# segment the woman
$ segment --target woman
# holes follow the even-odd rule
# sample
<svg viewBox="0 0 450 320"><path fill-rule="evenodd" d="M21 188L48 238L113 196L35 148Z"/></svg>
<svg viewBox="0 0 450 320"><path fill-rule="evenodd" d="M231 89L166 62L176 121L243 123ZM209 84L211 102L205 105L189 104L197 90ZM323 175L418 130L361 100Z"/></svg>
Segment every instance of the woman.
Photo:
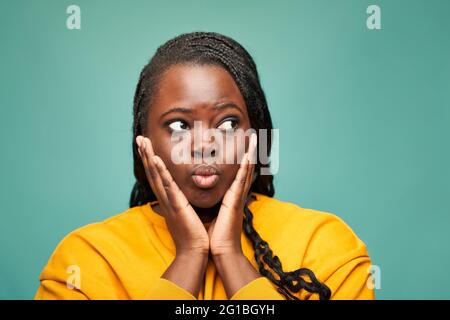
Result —
<svg viewBox="0 0 450 320"><path fill-rule="evenodd" d="M272 130L272 122L254 61L242 46L230 38L216 33L196 32L178 36L162 45L141 72L134 100L133 147L135 183L130 200L130 209L105 221L89 225L72 232L57 247L40 277L41 283L35 299L205 299L373 299L375 294L369 284L371 263L365 245L343 221L333 214L305 208L274 198L273 175L261 173L270 166L260 160L258 148L263 143L269 154L272 143L270 133L266 140L261 139L260 130ZM182 164L173 150L181 145L185 151ZM255 132L238 142L238 132ZM220 133L213 140L201 131ZM217 161L231 156L232 162Z"/></svg>

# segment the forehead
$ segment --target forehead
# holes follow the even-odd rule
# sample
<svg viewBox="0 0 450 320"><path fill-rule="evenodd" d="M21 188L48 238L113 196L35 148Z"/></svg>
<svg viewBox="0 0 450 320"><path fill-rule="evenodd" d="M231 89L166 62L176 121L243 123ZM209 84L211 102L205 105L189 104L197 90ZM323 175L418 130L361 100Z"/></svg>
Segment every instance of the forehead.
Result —
<svg viewBox="0 0 450 320"><path fill-rule="evenodd" d="M154 107L167 107L176 104L182 104L192 108L225 102L233 102L239 105L245 110L245 102L236 83L233 78L224 68L214 65L198 65L178 64L171 67L165 71L160 80L157 93L154 100Z"/></svg>

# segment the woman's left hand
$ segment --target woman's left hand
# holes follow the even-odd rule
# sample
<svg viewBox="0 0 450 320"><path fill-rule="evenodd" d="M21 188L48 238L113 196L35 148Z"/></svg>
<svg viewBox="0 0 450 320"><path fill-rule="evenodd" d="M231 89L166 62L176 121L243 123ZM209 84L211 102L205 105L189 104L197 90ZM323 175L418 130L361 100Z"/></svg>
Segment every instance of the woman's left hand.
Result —
<svg viewBox="0 0 450 320"><path fill-rule="evenodd" d="M241 236L244 213L244 209L248 193L252 183L254 168L256 161L256 150L257 138L254 132L250 138L248 151L244 155L241 162L240 167L231 186L225 194L217 217L213 220L208 228L208 233L210 241L210 249L212 257L227 255L243 254L241 244Z"/></svg>

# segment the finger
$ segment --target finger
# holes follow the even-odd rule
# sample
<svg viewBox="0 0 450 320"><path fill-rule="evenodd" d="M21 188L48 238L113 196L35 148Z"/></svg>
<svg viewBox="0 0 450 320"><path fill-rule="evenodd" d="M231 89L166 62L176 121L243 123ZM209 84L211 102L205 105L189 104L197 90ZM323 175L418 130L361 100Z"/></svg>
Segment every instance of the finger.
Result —
<svg viewBox="0 0 450 320"><path fill-rule="evenodd" d="M234 196L238 197L243 194L247 174L249 165L248 157L248 153L245 153L241 163L240 167L230 188L230 190L234 195Z"/></svg>
<svg viewBox="0 0 450 320"><path fill-rule="evenodd" d="M152 178L155 184L158 183L159 179L157 172L157 169L151 160L155 154L154 153L151 141L148 137L143 137L143 142L145 153L147 159L149 171Z"/></svg>
<svg viewBox="0 0 450 320"><path fill-rule="evenodd" d="M151 140L147 137L144 137L143 139L146 145L146 148L149 155L149 159L150 159L155 155L153 147Z"/></svg>
<svg viewBox="0 0 450 320"><path fill-rule="evenodd" d="M253 175L256 162L256 158L257 150L256 145L257 147L257 137L255 133L253 133L250 138L249 149L249 158L248 156L249 162L249 168L247 171L246 182L244 188L243 197L246 198L249 189L250 189L252 182Z"/></svg>
<svg viewBox="0 0 450 320"><path fill-rule="evenodd" d="M231 186L225 195L221 204L229 210L236 210L241 207L243 198L242 195L244 191L245 181L247 173L248 163L248 155L249 154L245 153L241 162L240 167Z"/></svg>
<svg viewBox="0 0 450 320"><path fill-rule="evenodd" d="M243 194L242 195L245 200L251 187L253 181L253 177L255 168L255 164L253 164L249 163L249 167L244 188Z"/></svg>
<svg viewBox="0 0 450 320"><path fill-rule="evenodd" d="M141 146L142 137L143 136L140 135L136 136L135 140L137 147L139 153L142 158L141 150L140 152Z"/></svg>
<svg viewBox="0 0 450 320"><path fill-rule="evenodd" d="M170 205L173 210L178 213L180 212L184 212L186 207L189 206L189 202L181 191L168 170L161 158L155 155L152 159L153 162L161 179L163 187L167 196L168 201L168 205Z"/></svg>
<svg viewBox="0 0 450 320"><path fill-rule="evenodd" d="M144 162L144 159L142 159L144 157L143 148L144 147L143 142L144 142L143 140L143 136L139 135L136 138L136 143L138 147L138 151L141 157L141 158Z"/></svg>
<svg viewBox="0 0 450 320"><path fill-rule="evenodd" d="M152 188L161 205L163 206L167 206L167 196L164 189L162 182L157 169L155 165L151 160L154 153L152 148L150 139L146 138L142 139L143 148L143 152L145 156L147 167L147 176L150 181Z"/></svg>
<svg viewBox="0 0 450 320"><path fill-rule="evenodd" d="M138 136L136 139L136 143L138 144L138 150L141 157L141 159L143 163L145 173L148 181L153 191L154 189L154 184L153 179L150 172L150 166L145 150L145 143L142 136Z"/></svg>

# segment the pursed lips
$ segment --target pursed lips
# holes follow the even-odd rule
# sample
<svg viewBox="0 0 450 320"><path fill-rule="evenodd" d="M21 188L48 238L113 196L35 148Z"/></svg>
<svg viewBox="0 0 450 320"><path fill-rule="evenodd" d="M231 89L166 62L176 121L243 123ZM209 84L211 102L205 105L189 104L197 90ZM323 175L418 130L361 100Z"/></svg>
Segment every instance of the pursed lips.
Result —
<svg viewBox="0 0 450 320"><path fill-rule="evenodd" d="M218 183L219 179L220 172L216 167L208 165L201 165L197 167L192 171L192 179L195 185L200 188L205 189L213 188L217 183Z"/></svg>

